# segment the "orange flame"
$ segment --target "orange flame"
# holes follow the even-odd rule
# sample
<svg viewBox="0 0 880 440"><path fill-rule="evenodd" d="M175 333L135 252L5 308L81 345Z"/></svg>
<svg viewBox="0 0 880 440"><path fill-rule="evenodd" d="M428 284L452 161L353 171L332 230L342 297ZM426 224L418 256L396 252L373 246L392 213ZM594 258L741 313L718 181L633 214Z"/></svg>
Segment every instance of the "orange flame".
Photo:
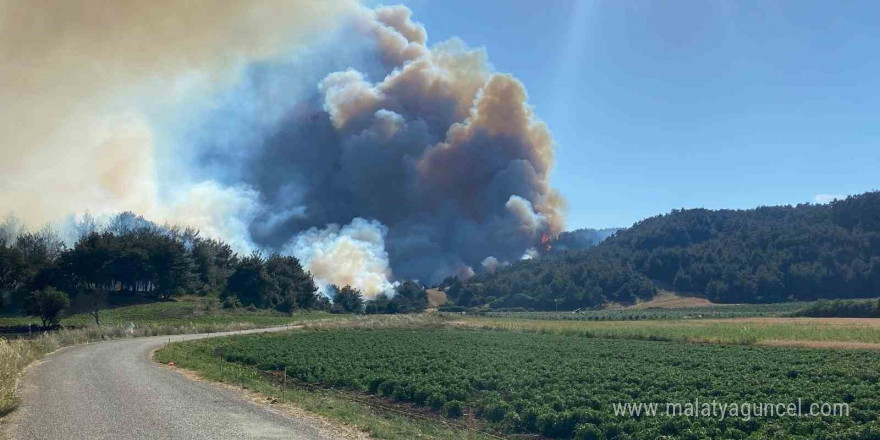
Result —
<svg viewBox="0 0 880 440"><path fill-rule="evenodd" d="M552 249L552 245L550 244L551 240L551 236L547 233L543 233L541 237L540 241L546 251L550 251Z"/></svg>

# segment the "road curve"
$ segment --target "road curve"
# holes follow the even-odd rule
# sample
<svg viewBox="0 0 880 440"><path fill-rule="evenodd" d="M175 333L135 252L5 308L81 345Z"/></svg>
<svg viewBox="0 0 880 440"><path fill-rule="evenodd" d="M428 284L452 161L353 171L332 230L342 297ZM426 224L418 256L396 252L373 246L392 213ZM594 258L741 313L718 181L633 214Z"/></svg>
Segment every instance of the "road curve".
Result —
<svg viewBox="0 0 880 440"><path fill-rule="evenodd" d="M211 439L287 439L320 440L329 439L306 422L286 417L237 395L233 392L205 383L191 380L150 360L150 352L168 341L168 336L111 341L65 348L49 356L42 362L29 369L19 386L22 399L22 406L9 417L6 436L14 440L87 439ZM226 335L230 333L171 336L172 341ZM283 327L248 331L243 333L284 330Z"/></svg>

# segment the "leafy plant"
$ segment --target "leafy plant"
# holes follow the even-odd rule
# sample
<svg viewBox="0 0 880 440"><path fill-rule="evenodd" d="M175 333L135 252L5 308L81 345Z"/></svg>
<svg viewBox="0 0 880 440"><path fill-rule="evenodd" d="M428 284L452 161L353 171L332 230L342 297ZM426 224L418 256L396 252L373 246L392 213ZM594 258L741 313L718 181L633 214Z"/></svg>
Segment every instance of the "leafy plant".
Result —
<svg viewBox="0 0 880 440"><path fill-rule="evenodd" d="M467 409L496 429L506 432L538 434L555 438L721 438L864 438L880 417L880 357L870 351L844 351L692 344L673 342L610 340L529 332L488 331L453 329L391 329L347 330L334 329L275 335L256 335L192 342L211 356L265 370L286 370L290 377L304 382L371 394L428 408L448 417L458 417ZM695 400L726 402L849 402L852 417L733 419L648 417L634 418L615 416L612 404L620 402L691 402Z"/></svg>

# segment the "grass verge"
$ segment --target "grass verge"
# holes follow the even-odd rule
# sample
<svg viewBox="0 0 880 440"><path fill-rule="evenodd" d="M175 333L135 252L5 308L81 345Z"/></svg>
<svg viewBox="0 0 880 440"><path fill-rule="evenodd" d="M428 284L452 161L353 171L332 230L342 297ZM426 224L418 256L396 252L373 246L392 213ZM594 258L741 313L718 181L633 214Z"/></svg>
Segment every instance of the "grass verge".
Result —
<svg viewBox="0 0 880 440"><path fill-rule="evenodd" d="M282 325L290 322L290 315L269 310L248 310L244 308L230 310L221 308L215 298L185 296L172 301L152 302L106 308L100 312L101 323L108 325L125 325L132 323L139 325L199 325L224 324L232 321L264 326ZM61 325L65 327L87 327L95 324L93 316L88 313L73 313L61 318ZM40 323L38 318L19 316L0 317L0 327L22 327L31 324L37 327ZM330 317L329 313L313 311L297 312L298 315L313 315L317 317Z"/></svg>

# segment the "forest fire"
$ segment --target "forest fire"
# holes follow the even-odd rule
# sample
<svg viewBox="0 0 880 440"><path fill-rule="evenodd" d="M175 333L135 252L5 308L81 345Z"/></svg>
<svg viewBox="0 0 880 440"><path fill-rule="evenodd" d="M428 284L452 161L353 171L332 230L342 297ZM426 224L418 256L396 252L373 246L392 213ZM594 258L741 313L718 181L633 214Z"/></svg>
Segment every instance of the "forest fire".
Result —
<svg viewBox="0 0 880 440"><path fill-rule="evenodd" d="M280 13L272 6L231 6L221 10L225 18L171 28L163 21L144 23L145 9L136 2L125 8L92 1L83 17L102 17L103 8L114 13L118 27L76 22L80 14L50 20L78 30L75 41L94 42L95 51L72 50L59 60L39 61L39 85L0 101L17 102L32 96L40 98L0 118L14 138L0 146L5 163L24 164L29 145L41 145L40 157L58 157L65 170L21 169L16 175L58 177L0 186L0 206L14 206L30 225L85 212L102 216L130 210L158 222L190 225L208 236L225 240L241 255L257 250L294 256L325 285L349 283L369 295L390 290L395 281L416 279L428 284L471 272L490 256L502 264L520 259L528 250L549 249L549 238L565 229L565 200L550 182L556 147L548 127L534 112L524 85L512 75L495 71L484 50L456 39L429 45L427 31L406 6L367 7L352 1L285 0L297 13ZM30 125L7 116L27 114L26 108L53 108L52 118L78 114L73 106L96 107L110 95L139 91L121 102L141 103L161 94L151 88L154 84L178 84L188 93L148 105L94 110L96 117ZM50 53L46 48L66 47L53 32L38 40L26 26L0 43L22 65L37 63L31 53ZM131 22L159 41L179 42L194 32L205 37L189 45L151 44L128 32ZM105 65L127 67L105 85L88 66ZM29 68L0 73L4 83L33 84ZM246 29L247 41L216 23L236 22L243 15L260 18L252 30L250 19L230 28ZM201 0L179 6L183 16L202 17ZM74 177L78 190L70 196L70 170L90 170ZM160 58L166 71L143 77ZM150 118L159 108L168 118ZM142 87L130 87L128 81L150 83ZM43 126L61 127L45 135ZM173 82L185 73L192 81ZM294 23L278 17L296 16Z"/></svg>
<svg viewBox="0 0 880 440"><path fill-rule="evenodd" d="M541 244L543 247L545 251L549 252L552 248L551 241L552 237L547 233L543 233L540 240Z"/></svg>

